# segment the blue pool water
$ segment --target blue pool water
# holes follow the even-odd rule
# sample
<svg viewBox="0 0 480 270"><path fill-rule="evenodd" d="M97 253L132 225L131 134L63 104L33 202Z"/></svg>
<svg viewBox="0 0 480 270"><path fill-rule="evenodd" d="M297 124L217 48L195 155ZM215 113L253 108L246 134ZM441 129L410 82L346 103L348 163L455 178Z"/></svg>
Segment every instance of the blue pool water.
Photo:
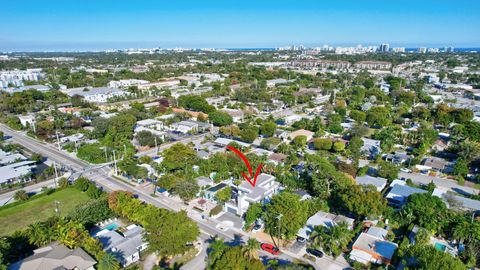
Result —
<svg viewBox="0 0 480 270"><path fill-rule="evenodd" d="M446 245L442 244L437 242L436 244L435 242L435 248L440 251L445 251L446 247Z"/></svg>
<svg viewBox="0 0 480 270"><path fill-rule="evenodd" d="M116 223L111 223L104 227L104 229L107 229L111 231L115 230L120 226Z"/></svg>

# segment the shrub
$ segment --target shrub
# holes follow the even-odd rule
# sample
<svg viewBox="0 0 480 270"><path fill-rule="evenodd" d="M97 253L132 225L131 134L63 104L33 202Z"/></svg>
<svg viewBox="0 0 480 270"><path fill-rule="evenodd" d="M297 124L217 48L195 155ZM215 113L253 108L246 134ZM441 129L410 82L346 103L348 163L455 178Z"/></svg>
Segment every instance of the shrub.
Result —
<svg viewBox="0 0 480 270"><path fill-rule="evenodd" d="M18 201L25 201L29 199L29 197L28 193L24 190L20 190L16 191L14 195L14 199Z"/></svg>
<svg viewBox="0 0 480 270"><path fill-rule="evenodd" d="M69 183L67 179L63 177L59 179L58 182L58 187L62 189L67 188L69 185Z"/></svg>
<svg viewBox="0 0 480 270"><path fill-rule="evenodd" d="M218 205L216 206L210 211L209 216L211 217L217 215L222 212L223 208L223 206L222 205Z"/></svg>
<svg viewBox="0 0 480 270"><path fill-rule="evenodd" d="M331 140L327 138L318 138L313 141L314 148L318 150L325 150L327 151L331 149L333 144Z"/></svg>
<svg viewBox="0 0 480 270"><path fill-rule="evenodd" d="M89 188L90 182L87 178L83 177L79 177L74 183L73 186L77 189L84 192L85 191Z"/></svg>

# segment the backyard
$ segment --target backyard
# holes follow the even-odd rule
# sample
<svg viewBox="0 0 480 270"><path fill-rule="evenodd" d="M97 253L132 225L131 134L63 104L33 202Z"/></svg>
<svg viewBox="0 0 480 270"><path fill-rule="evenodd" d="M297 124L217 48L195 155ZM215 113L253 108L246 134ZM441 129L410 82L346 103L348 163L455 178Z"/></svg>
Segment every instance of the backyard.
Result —
<svg viewBox="0 0 480 270"><path fill-rule="evenodd" d="M31 199L31 200L15 206L2 209L0 207L0 236L8 235L12 233L16 230L19 230L24 228L33 222L45 220L49 217L55 215L55 201L59 202L60 215L65 215L67 214L78 205L89 200L89 197L85 193L73 188L68 188L56 192L49 195Z"/></svg>

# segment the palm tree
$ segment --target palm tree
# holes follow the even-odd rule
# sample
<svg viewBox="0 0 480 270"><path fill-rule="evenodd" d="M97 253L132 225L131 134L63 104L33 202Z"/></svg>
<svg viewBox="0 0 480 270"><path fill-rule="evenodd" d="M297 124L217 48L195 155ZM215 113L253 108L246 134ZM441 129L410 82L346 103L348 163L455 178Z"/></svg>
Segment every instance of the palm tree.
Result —
<svg viewBox="0 0 480 270"><path fill-rule="evenodd" d="M466 239L469 243L472 239L472 237L477 237L476 234L480 229L480 223L476 222L471 222L465 219L462 220L455 224L452 231L452 235L456 240L457 238L460 242L464 242Z"/></svg>
<svg viewBox="0 0 480 270"><path fill-rule="evenodd" d="M259 243L256 239L252 238L249 238L246 245L243 247L245 255L246 255L250 258L254 259L258 259L258 253Z"/></svg>
<svg viewBox="0 0 480 270"><path fill-rule="evenodd" d="M323 226L319 226L315 227L312 233L313 242L315 246L323 247L323 250L331 254L336 258L342 251L342 250L346 249L353 236L353 232L349 230L347 223L341 223L331 227Z"/></svg>
<svg viewBox="0 0 480 270"><path fill-rule="evenodd" d="M29 196L27 192L24 190L20 190L16 191L14 195L14 199L17 201L24 201L28 200Z"/></svg>
<svg viewBox="0 0 480 270"><path fill-rule="evenodd" d="M97 266L97 269L100 270L117 270L121 269L120 264L114 255L110 253L106 253L100 260Z"/></svg>
<svg viewBox="0 0 480 270"><path fill-rule="evenodd" d="M216 259L221 256L227 247L227 246L224 242L224 241L218 238L214 238L212 242L209 245L207 250L208 254L208 259L210 264L214 262L215 262Z"/></svg>
<svg viewBox="0 0 480 270"><path fill-rule="evenodd" d="M41 246L45 245L49 243L54 239L54 235L53 228L44 223L36 222L37 223L30 224L27 228L27 233L29 240L30 243L35 245L37 246Z"/></svg>

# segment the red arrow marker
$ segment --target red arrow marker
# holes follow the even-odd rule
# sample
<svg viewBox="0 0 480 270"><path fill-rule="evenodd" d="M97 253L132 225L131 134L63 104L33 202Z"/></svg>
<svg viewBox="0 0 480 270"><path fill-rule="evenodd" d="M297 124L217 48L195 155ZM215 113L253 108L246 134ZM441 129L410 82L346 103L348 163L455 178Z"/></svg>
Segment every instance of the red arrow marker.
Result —
<svg viewBox="0 0 480 270"><path fill-rule="evenodd" d="M257 179L263 165L264 164L259 164L259 165L256 170L255 175L253 175L252 169L250 164L247 158L237 149L231 146L227 146L227 148L237 154L243 161L247 167L248 171L250 176L249 177L243 172L242 171L242 176L254 187L255 187ZM253 180L251 179L253 176Z"/></svg>

